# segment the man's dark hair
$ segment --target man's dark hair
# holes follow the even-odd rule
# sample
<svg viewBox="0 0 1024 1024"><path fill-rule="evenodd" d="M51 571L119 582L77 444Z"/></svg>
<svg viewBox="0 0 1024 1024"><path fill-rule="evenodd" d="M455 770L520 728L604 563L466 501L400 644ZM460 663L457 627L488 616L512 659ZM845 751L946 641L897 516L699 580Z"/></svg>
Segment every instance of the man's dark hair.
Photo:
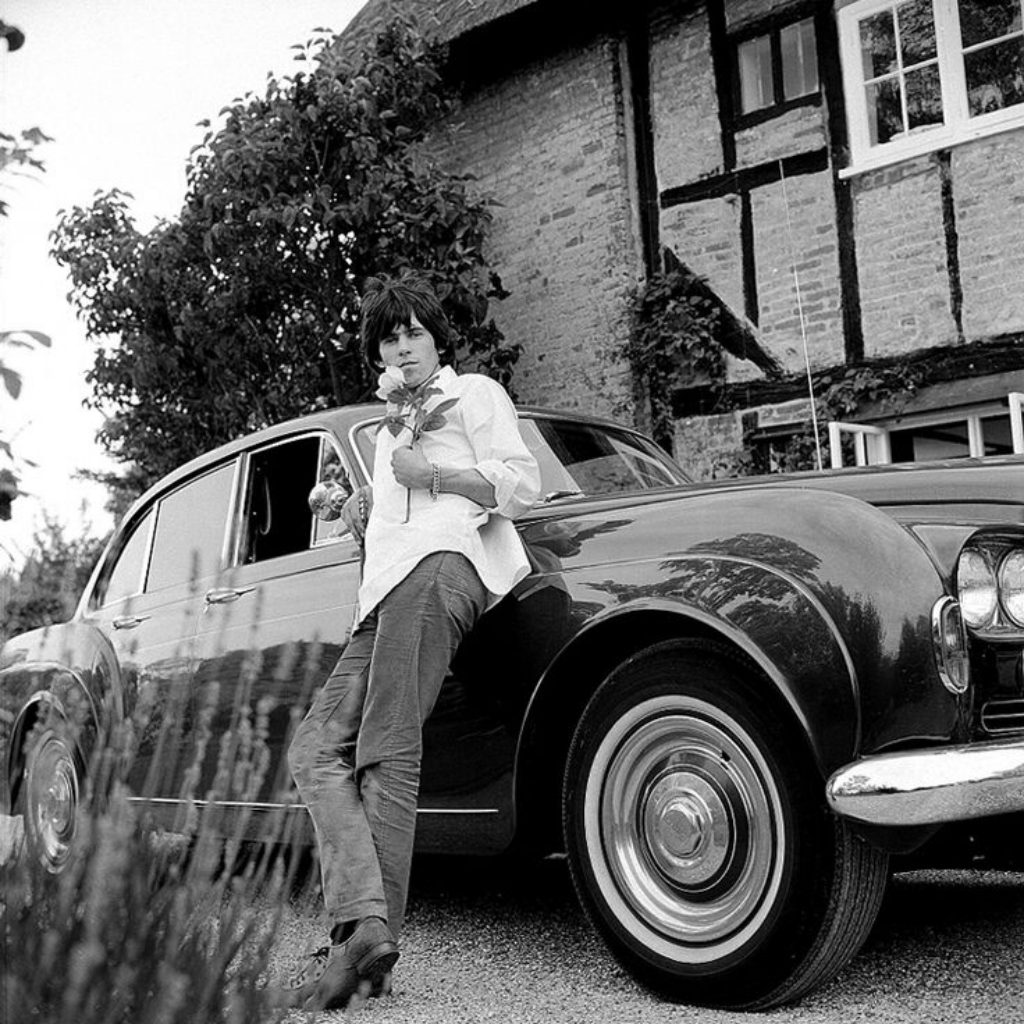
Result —
<svg viewBox="0 0 1024 1024"><path fill-rule="evenodd" d="M433 289L427 280L417 275L407 274L398 279L384 278L369 278L364 289L361 314L361 338L364 358L371 367L379 370L383 365L380 356L380 343L399 327L410 328L413 315L432 336L442 364L453 362L455 347L454 332Z"/></svg>

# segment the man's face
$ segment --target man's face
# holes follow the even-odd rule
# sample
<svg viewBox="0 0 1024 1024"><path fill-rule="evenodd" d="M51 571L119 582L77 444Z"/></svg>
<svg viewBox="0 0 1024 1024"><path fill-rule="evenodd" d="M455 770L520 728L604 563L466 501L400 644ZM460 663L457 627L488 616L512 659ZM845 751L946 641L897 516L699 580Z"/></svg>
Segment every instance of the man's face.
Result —
<svg viewBox="0 0 1024 1024"><path fill-rule="evenodd" d="M386 366L397 366L402 370L407 386L414 387L424 382L435 372L439 365L440 359L432 334L422 326L415 314L411 314L409 326L397 325L393 331L382 339L379 347L381 359Z"/></svg>

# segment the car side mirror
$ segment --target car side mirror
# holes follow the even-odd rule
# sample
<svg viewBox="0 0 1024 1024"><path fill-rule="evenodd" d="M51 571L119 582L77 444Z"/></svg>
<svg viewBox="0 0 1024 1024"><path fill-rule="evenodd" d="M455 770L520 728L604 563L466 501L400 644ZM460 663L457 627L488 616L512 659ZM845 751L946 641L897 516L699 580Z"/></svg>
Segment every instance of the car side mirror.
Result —
<svg viewBox="0 0 1024 1024"><path fill-rule="evenodd" d="M308 503L311 511L318 518L324 521L334 521L340 518L342 507L350 495L350 491L345 485L335 481L321 481L309 492Z"/></svg>

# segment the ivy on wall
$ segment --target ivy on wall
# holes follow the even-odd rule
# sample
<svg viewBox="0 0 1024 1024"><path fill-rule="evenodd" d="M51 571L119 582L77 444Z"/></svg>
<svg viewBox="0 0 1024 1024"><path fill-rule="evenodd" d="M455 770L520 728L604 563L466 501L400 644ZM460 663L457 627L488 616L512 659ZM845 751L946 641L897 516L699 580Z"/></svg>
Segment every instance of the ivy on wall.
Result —
<svg viewBox="0 0 1024 1024"><path fill-rule="evenodd" d="M651 433L665 448L670 448L677 415L674 399L680 391L698 390L707 398L706 406L723 412L738 406L727 393L725 352L721 343L722 305L714 299L706 280L676 261L648 279L635 291L630 312L631 332L621 350L632 369L638 388L650 405ZM822 429L829 420L853 420L865 403L882 404L896 413L928 377L923 366L912 361L891 359L822 371L813 378L817 417ZM775 447L769 455L757 441L755 429L744 435L744 450L716 461L725 475L749 475L774 471L793 471L817 467L816 441L810 420L803 429L793 434L781 448Z"/></svg>
<svg viewBox="0 0 1024 1024"><path fill-rule="evenodd" d="M700 385L717 389L724 386L726 365L723 350L716 339L720 324L720 308L711 297L704 280L684 266L676 265L651 276L636 291L630 309L631 331L621 351L632 369L637 384L651 404L651 434L663 445L671 438L674 424L673 396L679 388Z"/></svg>

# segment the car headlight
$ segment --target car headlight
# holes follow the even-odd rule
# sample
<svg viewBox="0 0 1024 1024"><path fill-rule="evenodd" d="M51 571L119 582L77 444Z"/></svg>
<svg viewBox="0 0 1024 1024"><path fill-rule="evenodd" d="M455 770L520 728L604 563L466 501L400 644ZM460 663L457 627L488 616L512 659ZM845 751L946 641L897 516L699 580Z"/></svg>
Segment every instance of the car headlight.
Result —
<svg viewBox="0 0 1024 1024"><path fill-rule="evenodd" d="M1016 550L1006 555L1002 560L998 572L998 588L1004 611L1011 621L1024 628L1024 551Z"/></svg>
<svg viewBox="0 0 1024 1024"><path fill-rule="evenodd" d="M957 586L959 602L964 621L972 628L982 628L992 622L998 607L999 593L996 573L987 555L981 550L968 548L961 553L957 567Z"/></svg>

